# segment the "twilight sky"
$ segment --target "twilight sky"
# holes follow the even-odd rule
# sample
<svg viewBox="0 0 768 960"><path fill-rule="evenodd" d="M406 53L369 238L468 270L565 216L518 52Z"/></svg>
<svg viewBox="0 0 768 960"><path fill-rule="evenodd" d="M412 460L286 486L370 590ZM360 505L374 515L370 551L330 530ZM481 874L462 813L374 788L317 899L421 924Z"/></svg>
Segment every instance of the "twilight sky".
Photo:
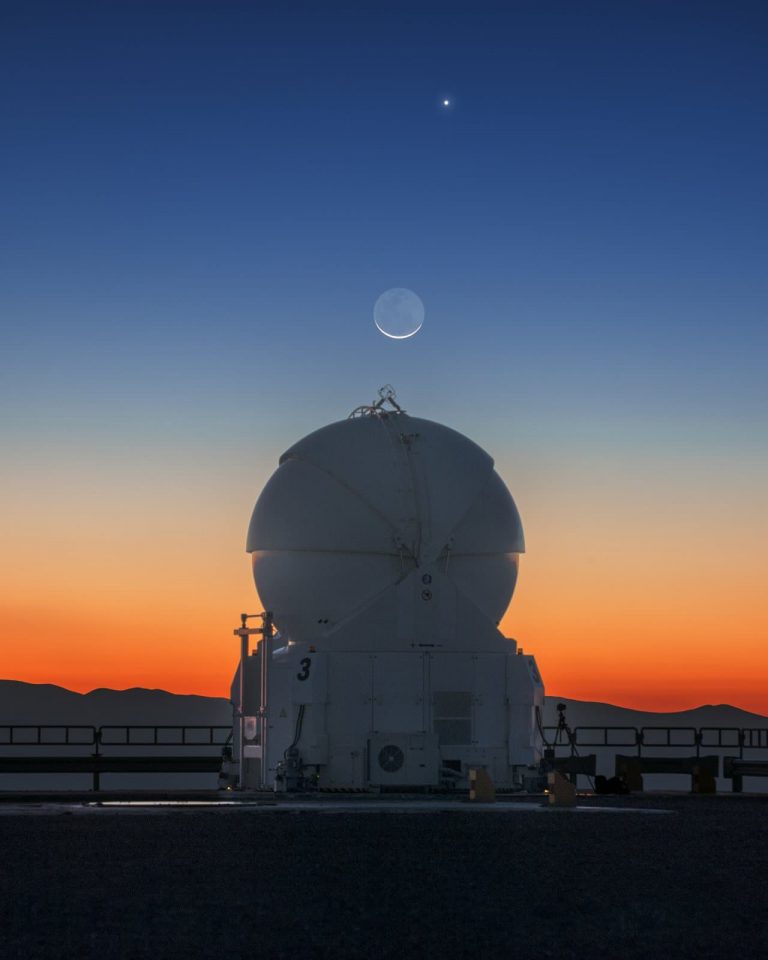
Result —
<svg viewBox="0 0 768 960"><path fill-rule="evenodd" d="M253 503L284 448L393 384L407 412L449 424L487 448L519 505L529 546L504 629L537 658L550 693L656 709L725 701L768 714L768 334L767 329L768 12L761 4L724 2L284 3L181 0L44 3L18 0L0 7L0 577L0 676L77 688L141 686L224 695L235 664L237 614L258 608L243 540ZM427 307L424 328L410 341L387 341L373 326L372 307L380 292L393 286L413 288Z"/></svg>

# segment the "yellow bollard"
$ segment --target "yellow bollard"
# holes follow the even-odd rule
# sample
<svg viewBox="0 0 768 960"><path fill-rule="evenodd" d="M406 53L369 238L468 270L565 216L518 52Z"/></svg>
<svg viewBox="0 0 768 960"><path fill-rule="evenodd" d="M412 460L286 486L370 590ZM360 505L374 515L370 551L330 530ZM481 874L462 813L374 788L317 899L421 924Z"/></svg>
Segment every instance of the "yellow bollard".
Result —
<svg viewBox="0 0 768 960"><path fill-rule="evenodd" d="M564 807L571 807L576 805L576 788L564 777L556 771L551 771L548 775L549 797L549 804Z"/></svg>
<svg viewBox="0 0 768 960"><path fill-rule="evenodd" d="M494 803L496 798L495 786L490 776L484 768L470 768L469 773L469 799L471 802Z"/></svg>

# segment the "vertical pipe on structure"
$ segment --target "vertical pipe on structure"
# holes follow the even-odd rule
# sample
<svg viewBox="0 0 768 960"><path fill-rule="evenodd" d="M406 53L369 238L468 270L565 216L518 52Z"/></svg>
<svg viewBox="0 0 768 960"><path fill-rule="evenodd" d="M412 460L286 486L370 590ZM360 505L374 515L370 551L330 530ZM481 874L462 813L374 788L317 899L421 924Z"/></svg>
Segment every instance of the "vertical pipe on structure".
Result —
<svg viewBox="0 0 768 960"><path fill-rule="evenodd" d="M261 753L259 785L263 790L266 786L266 769L267 759L266 752L267 730L266 697L267 682L266 678L267 664L267 639L265 630L258 644L259 660L259 694L258 725L258 737Z"/></svg>
<svg viewBox="0 0 768 960"><path fill-rule="evenodd" d="M244 746L245 740L244 720L246 689L246 667L249 650L249 636L246 625L246 615L241 615L242 627L239 632L241 640L239 688L239 715L238 719L239 725L238 768L239 790L245 789L245 768L244 764L245 758Z"/></svg>
<svg viewBox="0 0 768 960"><path fill-rule="evenodd" d="M262 639L259 645L260 655L260 706L259 711L260 721L259 740L261 748L261 767L260 784L263 790L268 787L267 776L268 760L267 756L268 726L269 662L271 656L272 622L272 612L264 612L262 623Z"/></svg>

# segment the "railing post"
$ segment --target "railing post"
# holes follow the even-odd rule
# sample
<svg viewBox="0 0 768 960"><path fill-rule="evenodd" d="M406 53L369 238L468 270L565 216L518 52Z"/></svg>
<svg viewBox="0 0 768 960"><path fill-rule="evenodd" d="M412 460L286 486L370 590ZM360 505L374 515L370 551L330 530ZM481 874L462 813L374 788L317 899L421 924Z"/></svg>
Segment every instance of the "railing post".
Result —
<svg viewBox="0 0 768 960"><path fill-rule="evenodd" d="M731 772L732 784L732 793L742 793L743 789L743 780L741 774L732 770Z"/></svg>
<svg viewBox="0 0 768 960"><path fill-rule="evenodd" d="M101 726L95 730L94 739L95 750L92 755L96 762L92 775L92 788L93 792L100 792L100 773L98 761L101 756L100 748L101 740Z"/></svg>

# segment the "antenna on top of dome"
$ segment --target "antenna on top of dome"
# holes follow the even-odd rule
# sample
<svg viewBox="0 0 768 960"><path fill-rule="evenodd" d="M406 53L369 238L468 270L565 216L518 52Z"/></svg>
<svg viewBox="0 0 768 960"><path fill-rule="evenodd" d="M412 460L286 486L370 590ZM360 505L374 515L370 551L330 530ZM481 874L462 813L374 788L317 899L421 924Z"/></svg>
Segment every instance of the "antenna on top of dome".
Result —
<svg viewBox="0 0 768 960"><path fill-rule="evenodd" d="M391 413L406 413L403 409L396 401L396 393L392 385L386 384L378 390L379 399L370 405L361 405L354 409L349 415L348 419L354 419L369 416L385 416ZM391 410L384 409L386 404L390 404Z"/></svg>

